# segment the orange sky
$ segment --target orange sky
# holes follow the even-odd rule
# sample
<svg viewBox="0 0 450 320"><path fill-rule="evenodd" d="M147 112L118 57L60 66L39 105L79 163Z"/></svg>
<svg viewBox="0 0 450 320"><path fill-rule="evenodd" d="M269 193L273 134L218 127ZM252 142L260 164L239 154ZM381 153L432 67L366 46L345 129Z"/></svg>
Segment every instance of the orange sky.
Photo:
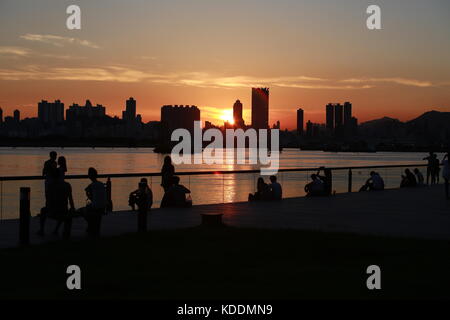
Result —
<svg viewBox="0 0 450 320"><path fill-rule="evenodd" d="M107 114L120 115L127 98L133 95L144 121L159 120L160 106L168 104L198 105L202 112L202 119L219 124L224 109L231 109L235 100L240 99L244 105L244 119L250 122L251 86L270 86L270 124L280 120L283 128L294 128L297 107L305 109L305 121L324 122L324 107L329 102L352 101L354 113L360 122L384 116L408 120L430 110L450 111L450 3L438 0L381 2L383 30L369 31L365 26L365 11L369 1L346 0L338 3L328 0L306 1L231 0L226 2L196 0L141 1L77 1L83 17L81 30L67 30L65 24L67 3L46 0L26 3L9 0L0 2L0 105L7 116L18 107L24 116L36 116L38 101L61 99L67 107L74 102L83 104L86 99L107 106Z"/></svg>

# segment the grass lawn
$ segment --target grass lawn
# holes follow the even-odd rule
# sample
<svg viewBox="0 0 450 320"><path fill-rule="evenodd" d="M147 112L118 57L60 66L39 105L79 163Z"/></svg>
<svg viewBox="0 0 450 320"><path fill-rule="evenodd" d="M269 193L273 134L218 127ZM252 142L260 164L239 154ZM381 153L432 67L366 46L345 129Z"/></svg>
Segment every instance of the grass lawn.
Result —
<svg viewBox="0 0 450 320"><path fill-rule="evenodd" d="M450 298L450 242L425 240L388 238L353 235L349 234L278 230L264 230L231 228L211 229L198 228L169 231L152 231L146 234L133 234L93 241L59 242L25 248L0 250L0 298L127 298L164 299L220 299L271 298L278 299L325 298ZM382 291L369 291L366 287L366 268L373 264L381 266ZM73 264L81 266L82 290L66 290L66 267Z"/></svg>

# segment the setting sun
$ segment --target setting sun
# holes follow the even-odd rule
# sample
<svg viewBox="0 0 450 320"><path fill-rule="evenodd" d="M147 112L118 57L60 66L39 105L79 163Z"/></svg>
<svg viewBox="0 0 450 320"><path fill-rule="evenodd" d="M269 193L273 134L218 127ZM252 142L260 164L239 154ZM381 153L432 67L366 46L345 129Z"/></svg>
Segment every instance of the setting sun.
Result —
<svg viewBox="0 0 450 320"><path fill-rule="evenodd" d="M228 110L223 110L220 119L231 124L234 124L233 111L230 109L226 109Z"/></svg>

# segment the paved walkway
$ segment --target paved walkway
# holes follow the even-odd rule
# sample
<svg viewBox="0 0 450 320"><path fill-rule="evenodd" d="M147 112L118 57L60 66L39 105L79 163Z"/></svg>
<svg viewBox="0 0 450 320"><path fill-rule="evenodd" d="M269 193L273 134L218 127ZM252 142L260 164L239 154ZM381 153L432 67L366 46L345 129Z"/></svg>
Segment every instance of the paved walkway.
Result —
<svg viewBox="0 0 450 320"><path fill-rule="evenodd" d="M231 226L261 228L313 230L339 232L348 232L361 234L438 239L450 239L450 200L444 199L443 186L436 186L413 189L391 190L376 192L341 194L327 198L298 198L286 199L280 202L246 203L237 203L195 206L189 209L156 209L151 212L149 222L149 229L174 229L198 226L201 222L200 213L223 213L225 223ZM114 213L104 217L102 228L102 235L107 236L117 235L137 231L137 219L134 213L126 211ZM16 246L18 241L18 220L0 220L0 248ZM36 244L59 239L49 234L43 238L36 235L39 222L38 218L33 218L31 224L31 243ZM84 219L74 219L72 234L75 239L86 237L85 232L86 225ZM49 220L46 232L51 233L55 223Z"/></svg>

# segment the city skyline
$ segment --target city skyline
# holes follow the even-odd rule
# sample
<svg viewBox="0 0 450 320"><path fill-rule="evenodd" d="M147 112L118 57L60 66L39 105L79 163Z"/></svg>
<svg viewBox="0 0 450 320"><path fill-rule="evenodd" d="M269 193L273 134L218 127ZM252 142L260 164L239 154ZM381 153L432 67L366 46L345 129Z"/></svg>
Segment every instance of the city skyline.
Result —
<svg viewBox="0 0 450 320"><path fill-rule="evenodd" d="M16 120L18 111L20 120L29 119L38 119L44 123L49 122L55 122L54 120L50 121L42 120L47 117L41 109L43 104L54 105L59 105L61 115L53 115L59 118L57 122L66 121L71 121L70 117L76 112L78 116L87 106L91 107L94 112L100 111L99 115L124 120L128 122L138 120L144 123L149 123L162 121L161 109L165 107L195 107L204 112L203 109L195 105L181 104L164 105L159 107L160 114L157 119L152 119L145 122L140 113L138 115L138 100L133 97L125 98L125 105L122 101L120 116L106 112L107 106L100 104L93 106L90 98L86 99L84 106L77 103L73 103L65 107L66 104L60 99L56 99L52 102L43 99L35 105L35 114L30 116L24 116L21 109L17 108L13 109L9 114L0 106L0 122L5 122L6 117ZM334 125L338 123L344 130L344 126L353 125L352 121L356 121L356 124L379 119L368 119L360 122L358 118L353 116L353 102L346 101L344 104L330 102L322 106L322 112L315 112L317 121L313 120L304 107L298 108L294 106L290 112L289 116L296 125L291 127L281 125L279 129L299 132L299 126L302 122L302 131L306 131L306 126L307 122L314 124L322 125L332 132L338 128ZM245 126L254 128L252 121L247 122L241 118L243 114L250 113L249 117L251 120L252 108L252 103L246 111L246 108L238 98L231 108L224 109L218 117L213 120L198 116L204 128L206 123L218 126L230 125L236 128L240 128ZM269 88L251 88L253 93L257 90L267 90L267 95ZM380 118L388 118L397 119L388 114L384 114ZM272 123L277 124L282 124L280 120L273 119ZM271 107L268 102L267 109L270 119L270 113ZM418 114L405 121L415 119L422 114ZM422 112L425 113L431 111L440 111L435 109L429 109ZM335 112L336 107L340 110L337 116ZM268 121L266 128L272 127ZM254 110L257 111L259 107L257 105ZM299 114L301 114L301 121L299 122Z"/></svg>
<svg viewBox="0 0 450 320"><path fill-rule="evenodd" d="M0 5L0 25L5 32L0 35L0 104L4 114L10 114L16 109L21 109L22 117L34 116L35 101L59 99L68 103L90 99L108 106L109 114L121 117L124 97L132 96L139 101L144 122L158 119L160 106L181 102L201 108L203 120L216 123L232 113L233 101L240 100L244 106L243 121L251 123L251 96L247 91L249 87L271 87L269 124L280 121L283 127L296 129L296 120L290 113L300 104L308 115L304 121L322 122L323 106L331 101L350 101L358 107L355 116L362 122L388 115L403 121L411 119L428 110L448 111L450 98L450 43L440 40L449 38L450 23L446 17L450 4L443 1L379 1L383 14L383 30L371 31L365 27L367 1L348 0L337 3L326 0L302 2L290 1L230 1L223 3L197 1L140 2L133 6L117 1L78 1L83 17L81 30L69 30L65 27L66 3L56 3L44 0L37 3L5 0ZM35 11L40 11L39 19L34 16Z"/></svg>

